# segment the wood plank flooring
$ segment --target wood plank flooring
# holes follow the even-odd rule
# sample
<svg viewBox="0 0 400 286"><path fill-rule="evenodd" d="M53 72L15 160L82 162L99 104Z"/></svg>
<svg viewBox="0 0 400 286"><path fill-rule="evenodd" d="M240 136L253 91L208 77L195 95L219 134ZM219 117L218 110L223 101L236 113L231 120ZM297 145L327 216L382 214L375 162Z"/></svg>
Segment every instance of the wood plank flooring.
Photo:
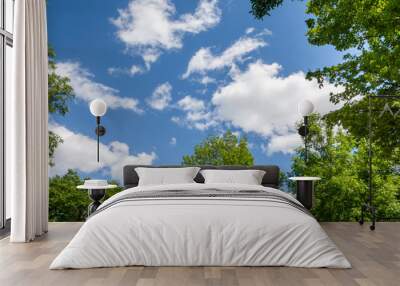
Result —
<svg viewBox="0 0 400 286"><path fill-rule="evenodd" d="M381 286L400 285L400 223L390 222L388 223L378 223L376 231L372 232L368 229L368 225L360 226L356 223L322 223L323 227L350 261L354 268L348 270L338 269L314 269L279 267L131 267L76 270L48 270L48 266L54 258L65 246L81 226L81 223L50 223L49 233L43 237L29 244L10 244L7 237L0 241L0 286L39 285L66 286L82 285L86 286L97 285L175 286L188 285L211 286L215 285L238 286L289 285L356 285L367 286L374 285Z"/></svg>

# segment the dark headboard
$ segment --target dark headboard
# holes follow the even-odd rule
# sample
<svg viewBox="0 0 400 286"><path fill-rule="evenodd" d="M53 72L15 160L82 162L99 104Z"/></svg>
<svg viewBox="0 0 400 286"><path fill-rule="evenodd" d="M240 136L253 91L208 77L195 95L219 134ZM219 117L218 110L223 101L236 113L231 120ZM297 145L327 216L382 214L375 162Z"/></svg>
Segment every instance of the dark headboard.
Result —
<svg viewBox="0 0 400 286"><path fill-rule="evenodd" d="M262 185L267 187L278 188L279 186L279 167L274 165L256 165L251 167L243 166L197 166L203 169L212 169L233 170L237 170L254 169L267 171L262 180ZM180 165L157 166L141 165L126 165L123 169L123 184L125 189L138 186L139 178L135 170L136 167L163 168L173 168L184 167ZM204 179L200 173L193 179L198 183L204 183Z"/></svg>

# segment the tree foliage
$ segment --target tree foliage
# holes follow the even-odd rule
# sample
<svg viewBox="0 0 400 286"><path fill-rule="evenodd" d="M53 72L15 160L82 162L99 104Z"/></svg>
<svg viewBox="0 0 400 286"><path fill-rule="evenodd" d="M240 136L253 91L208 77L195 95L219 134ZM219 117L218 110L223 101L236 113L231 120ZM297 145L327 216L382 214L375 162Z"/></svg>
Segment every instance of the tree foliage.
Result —
<svg viewBox="0 0 400 286"><path fill-rule="evenodd" d="M61 115L65 115L69 111L68 106L68 101L74 98L72 86L71 87L69 78L61 76L56 73L56 66L55 59L56 55L54 49L49 46L48 49L49 64L48 87L48 98L49 112L53 114L57 113Z"/></svg>
<svg viewBox="0 0 400 286"><path fill-rule="evenodd" d="M333 121L342 123L343 127L347 129L358 138L366 138L369 129L365 128L367 120L360 120L359 113L366 110L366 96L385 95L400 96L400 1L396 0L356 0L351 1L309 1L307 12L315 16L307 21L308 31L308 38L311 44L318 45L333 45L338 51L346 51L342 62L336 65L321 68L307 74L308 78L316 78L322 86L326 80L335 85L344 87L342 91L331 95L331 100L336 103L341 102L346 103L343 108L329 115ZM393 117L379 118L375 116L374 129L375 142L385 147L386 155L391 153L393 149L399 146L400 126L399 120ZM375 109L381 110L386 102L382 100L374 104ZM398 107L400 100L391 102ZM364 99L358 100L361 95Z"/></svg>
<svg viewBox="0 0 400 286"><path fill-rule="evenodd" d="M308 139L311 151L306 165L304 161L304 148L299 148L292 160L292 175L303 175L318 176L323 179L317 183L315 195L315 204L312 210L317 219L324 221L350 221L360 218L361 204L367 200L368 194L368 145L365 139L358 140L353 136L349 134L342 128L334 128L315 115L311 119L311 124ZM377 215L379 219L400 218L400 192L399 188L400 178L394 171L395 165L393 160L381 156L382 149L374 143L373 148L373 175L374 203L377 209ZM392 154L396 157L400 154Z"/></svg>
<svg viewBox="0 0 400 286"><path fill-rule="evenodd" d="M344 102L344 107L329 115L331 121L339 123L359 139L366 138L368 131L365 127L367 121L362 120L366 116L356 117L360 110L365 110L366 100L353 100L362 97L380 95L389 95L400 96L400 1L396 0L307 0L307 13L311 16L306 21L308 29L307 34L309 42L315 46L332 45L336 50L344 52L343 61L337 65L327 66L307 73L307 79L317 79L321 86L326 82L343 87L341 91L331 95L331 101L335 103ZM392 119L390 120L375 120L376 130L380 130L375 136L375 140L385 147L386 155L399 145L400 131L400 122ZM252 12L257 18L262 18L283 2L276 0L251 0ZM398 108L400 104L400 99L392 103Z"/></svg>
<svg viewBox="0 0 400 286"><path fill-rule="evenodd" d="M49 221L84 221L87 216L87 208L91 201L86 191L76 189L77 186L83 184L83 179L82 181L75 170L70 170L63 176L55 176L49 179ZM119 188L107 190L105 199L106 199L123 189Z"/></svg>
<svg viewBox="0 0 400 286"><path fill-rule="evenodd" d="M395 115L400 109L400 101L388 99L378 99L371 96L371 117L368 113L369 107L368 98L364 98L356 102L346 104L340 109L330 113L325 117L330 124L340 124L353 135L356 139L367 139L369 136L369 118L371 121L371 136L372 140L376 146L379 146L381 155L387 158L391 158L395 162L400 163L400 158L393 157L393 153L396 153L400 146L400 136L399 132L400 124L400 115ZM385 110L385 105L391 109Z"/></svg>
<svg viewBox="0 0 400 286"><path fill-rule="evenodd" d="M49 46L48 49L48 107L50 114L56 114L65 115L68 111L68 101L71 100L74 96L72 87L71 87L69 78L60 76L56 72L56 66L55 59L56 55L54 49ZM62 143L62 138L53 132L49 132L49 163L51 166L54 165L54 156L55 150L60 143Z"/></svg>
<svg viewBox="0 0 400 286"><path fill-rule="evenodd" d="M248 147L248 143L246 137L239 138L230 131L226 131L223 136L210 136L201 143L195 146L193 155L184 155L182 163L184 165L246 165L248 166L253 165L254 159Z"/></svg>
<svg viewBox="0 0 400 286"><path fill-rule="evenodd" d="M55 150L59 144L63 142L63 139L58 135L52 131L50 131L48 132L49 140L49 164L50 166L54 166L54 156Z"/></svg>
<svg viewBox="0 0 400 286"><path fill-rule="evenodd" d="M251 13L258 19L262 19L265 15L269 16L270 15L270 11L279 6L283 3L283 0L251 0Z"/></svg>

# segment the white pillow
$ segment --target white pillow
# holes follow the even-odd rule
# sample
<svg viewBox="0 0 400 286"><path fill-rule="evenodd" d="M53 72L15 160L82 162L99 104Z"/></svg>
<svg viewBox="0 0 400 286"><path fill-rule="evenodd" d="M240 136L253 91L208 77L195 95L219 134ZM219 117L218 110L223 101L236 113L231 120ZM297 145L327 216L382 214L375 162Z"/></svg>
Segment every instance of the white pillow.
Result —
<svg viewBox="0 0 400 286"><path fill-rule="evenodd" d="M194 183L194 179L201 168L195 167L171 168L156 168L136 167L135 170L139 177L138 185L141 186L152 185L175 184Z"/></svg>
<svg viewBox="0 0 400 286"><path fill-rule="evenodd" d="M261 185L264 176L266 172L261 170L223 170L207 169L200 172L204 178L206 184L213 183L227 183L242 184L257 185Z"/></svg>

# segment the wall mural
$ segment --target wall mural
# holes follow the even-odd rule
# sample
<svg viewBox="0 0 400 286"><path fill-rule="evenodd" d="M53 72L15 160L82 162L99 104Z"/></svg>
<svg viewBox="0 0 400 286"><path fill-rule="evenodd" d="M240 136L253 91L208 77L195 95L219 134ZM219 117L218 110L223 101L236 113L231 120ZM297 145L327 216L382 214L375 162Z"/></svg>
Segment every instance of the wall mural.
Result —
<svg viewBox="0 0 400 286"><path fill-rule="evenodd" d="M56 193L81 184L83 178L99 178L120 183L122 175L122 167L127 164L190 164L206 162L216 164L275 164L281 166L284 189L290 191L293 187L286 177L303 174L322 178L316 187L316 204L312 211L320 220L358 220L361 215L360 203L368 197L368 150L366 125L369 120L363 114L355 121L356 111L365 108L367 101L341 83L352 81L345 77L355 73L335 75L329 71L349 60L335 43L314 44L308 33L319 33L304 22L314 15L306 13L306 2L289 0L259 21L251 12L250 1L232 1L200 0L196 1L140 0L94 1L49 1L48 3L48 17L50 72L50 114L49 118L51 167L50 172L50 205L52 220L84 219L85 215L86 194L70 192L68 200L80 200L81 210L57 212L57 206L68 199L56 197ZM376 175L377 196L391 205L390 212L383 206L376 206L378 218L400 216L398 193L399 180L392 171ZM381 124L373 152L382 154L375 163L377 167L386 170L398 165L397 158L388 154L397 154L398 148L383 144L386 139L392 143L396 141L398 122L394 121L396 132L387 138L386 134L391 127L389 123ZM97 159L97 138L94 130L96 123L89 109L89 103L96 99L104 100L108 112L100 118L107 131L99 142L99 163ZM307 133L308 159L305 165L304 140L297 132L303 120L297 105L304 100L312 101L315 112L309 116ZM381 117L390 112L396 118L400 115L395 106L382 105ZM361 47L348 45L352 53ZM354 85L364 83L359 80ZM313 34L314 39L321 35Z"/></svg>

